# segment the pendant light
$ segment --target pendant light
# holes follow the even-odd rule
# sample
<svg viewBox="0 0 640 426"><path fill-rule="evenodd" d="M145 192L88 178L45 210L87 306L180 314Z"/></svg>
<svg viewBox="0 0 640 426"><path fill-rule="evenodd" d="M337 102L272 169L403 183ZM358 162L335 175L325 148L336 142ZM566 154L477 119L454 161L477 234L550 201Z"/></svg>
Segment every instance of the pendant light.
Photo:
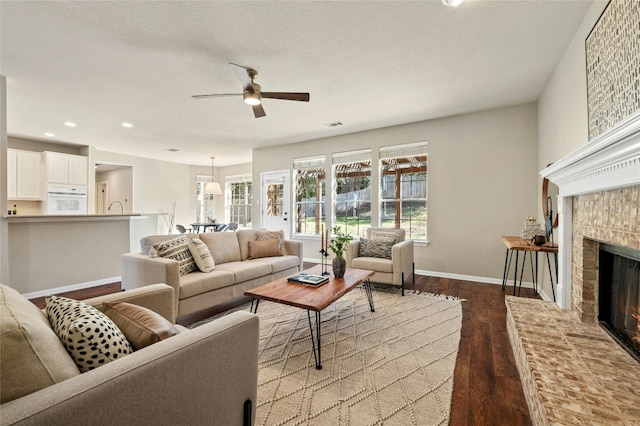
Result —
<svg viewBox="0 0 640 426"><path fill-rule="evenodd" d="M216 181L215 183L214 174L214 158L216 157L211 157L212 163L211 181L210 181L205 185L204 192L206 194L210 194L217 195L222 193L220 186Z"/></svg>

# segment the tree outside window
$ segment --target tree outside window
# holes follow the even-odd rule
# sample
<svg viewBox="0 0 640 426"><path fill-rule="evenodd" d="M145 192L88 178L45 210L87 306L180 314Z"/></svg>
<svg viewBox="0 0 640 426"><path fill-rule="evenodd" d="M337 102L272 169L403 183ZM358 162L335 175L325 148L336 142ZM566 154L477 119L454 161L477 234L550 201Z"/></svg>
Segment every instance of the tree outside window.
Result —
<svg viewBox="0 0 640 426"><path fill-rule="evenodd" d="M294 160L294 171L296 190L294 205L295 219L295 233L299 234L314 235L321 235L322 225L325 225L325 214L324 210L325 196L325 187L326 179L324 163L324 157L317 158L298 159Z"/></svg>
<svg viewBox="0 0 640 426"><path fill-rule="evenodd" d="M245 227L250 228L252 225L252 183L250 175L243 175L239 176L230 176L226 178L226 188L227 200L226 198L227 216L226 221L230 223L237 223L239 227Z"/></svg>
<svg viewBox="0 0 640 426"><path fill-rule="evenodd" d="M198 175L196 178L196 223L203 223L210 222L214 217L213 208L214 198L214 194L205 194L204 191L206 183L212 180L211 176Z"/></svg>
<svg viewBox="0 0 640 426"><path fill-rule="evenodd" d="M422 240L427 240L427 208L428 180L426 143L381 148L380 153L381 175L381 186L380 199L381 203L380 215L381 227L400 228L406 231L407 238Z"/></svg>
<svg viewBox="0 0 640 426"><path fill-rule="evenodd" d="M371 227L371 167L370 150L354 152L333 154L334 174L334 199L335 226L340 226L347 235L366 237L366 230Z"/></svg>

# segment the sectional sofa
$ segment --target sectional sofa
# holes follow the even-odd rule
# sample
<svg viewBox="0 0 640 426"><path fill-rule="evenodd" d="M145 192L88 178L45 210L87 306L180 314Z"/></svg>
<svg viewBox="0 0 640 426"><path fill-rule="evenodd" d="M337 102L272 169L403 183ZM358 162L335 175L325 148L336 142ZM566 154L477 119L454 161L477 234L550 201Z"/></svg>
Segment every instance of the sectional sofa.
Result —
<svg viewBox="0 0 640 426"><path fill-rule="evenodd" d="M259 325L257 316L241 310L188 331L179 326L180 333L86 372L80 373L43 312L13 289L0 284L0 374L1 392L0 425L62 425L66 426L99 424L148 425L191 425L195 424L228 425L254 424L257 392ZM103 311L106 303L125 302L150 309L171 322L175 317L175 306L172 288L162 283L128 291L116 293L83 301Z"/></svg>

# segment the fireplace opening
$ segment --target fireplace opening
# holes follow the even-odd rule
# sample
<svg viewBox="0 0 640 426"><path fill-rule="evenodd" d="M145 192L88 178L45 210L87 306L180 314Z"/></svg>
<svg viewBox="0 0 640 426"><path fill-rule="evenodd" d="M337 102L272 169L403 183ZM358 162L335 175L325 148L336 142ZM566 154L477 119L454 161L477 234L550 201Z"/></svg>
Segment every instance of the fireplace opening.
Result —
<svg viewBox="0 0 640 426"><path fill-rule="evenodd" d="M599 299L599 312L598 319L600 323L612 336L625 349L640 363L640 251L629 248L604 244L600 244L599 257L599 279L598 283Z"/></svg>

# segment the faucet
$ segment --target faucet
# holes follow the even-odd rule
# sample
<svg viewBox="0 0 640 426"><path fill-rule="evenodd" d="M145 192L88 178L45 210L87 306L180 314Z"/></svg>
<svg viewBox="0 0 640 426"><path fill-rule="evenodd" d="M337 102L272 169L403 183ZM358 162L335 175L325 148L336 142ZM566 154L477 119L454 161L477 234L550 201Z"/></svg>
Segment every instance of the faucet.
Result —
<svg viewBox="0 0 640 426"><path fill-rule="evenodd" d="M119 201L115 200L117 201L114 201L109 205L107 210L110 211L112 206L117 203L120 205L121 209L121 214L124 214L124 209L123 204Z"/></svg>

